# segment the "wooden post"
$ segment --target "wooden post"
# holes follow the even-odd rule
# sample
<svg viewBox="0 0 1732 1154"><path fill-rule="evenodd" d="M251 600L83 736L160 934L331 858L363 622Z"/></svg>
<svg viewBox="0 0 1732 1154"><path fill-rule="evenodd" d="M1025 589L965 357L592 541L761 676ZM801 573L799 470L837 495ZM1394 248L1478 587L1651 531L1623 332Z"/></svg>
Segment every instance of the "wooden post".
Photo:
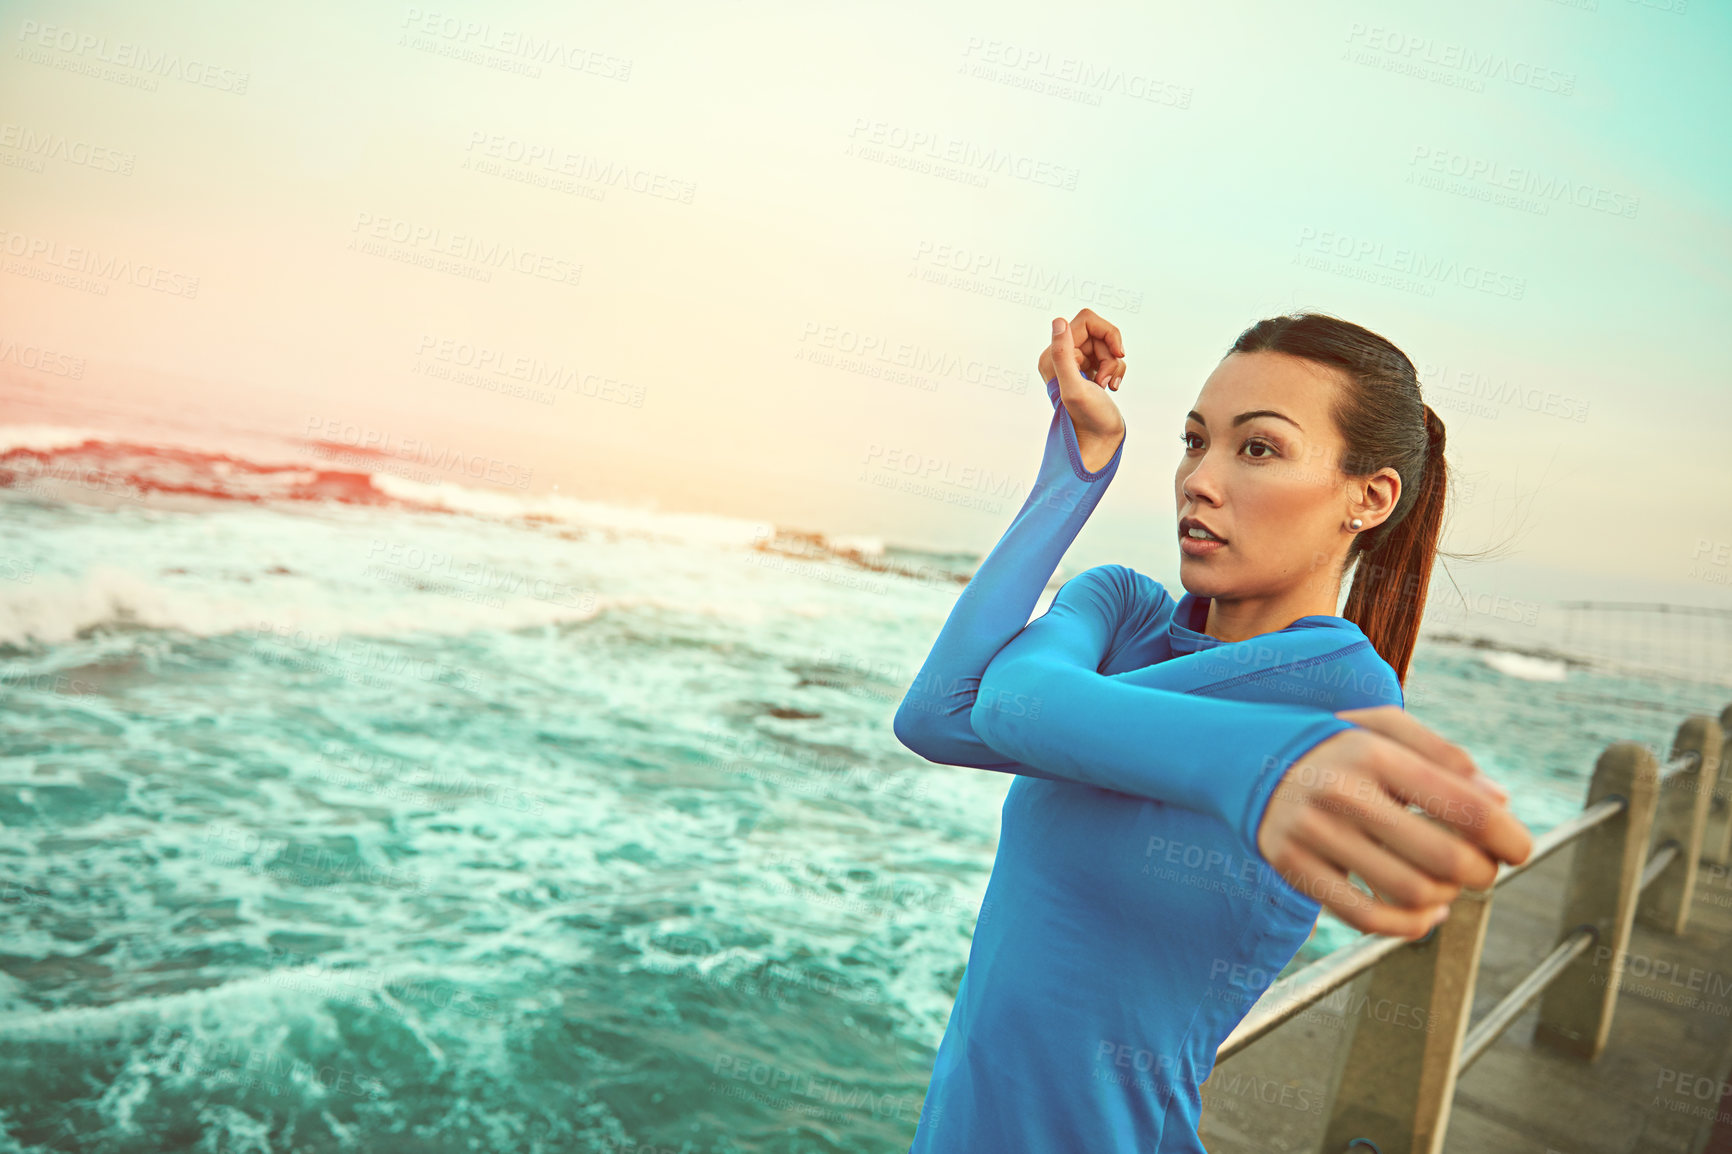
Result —
<svg viewBox="0 0 1732 1154"><path fill-rule="evenodd" d="M1702 860L1710 864L1732 865L1732 759L1723 756L1718 771L1712 778L1715 783L1703 841ZM1728 744L1732 744L1732 703L1721 712L1719 719L1724 753Z"/></svg>
<svg viewBox="0 0 1732 1154"><path fill-rule="evenodd" d="M1341 1151L1356 1139L1370 1140L1382 1154L1441 1154L1454 1093L1461 1046L1466 1033L1493 890L1475 891L1464 888L1451 907L1450 916L1424 939L1402 948L1373 968L1364 1020L1354 1020L1348 1057L1339 1070L1322 1150Z"/></svg>
<svg viewBox="0 0 1732 1154"><path fill-rule="evenodd" d="M1636 918L1643 926L1672 934L1682 934L1686 927L1697 876L1700 846L1714 788L1719 778L1722 733L1718 720L1703 714L1687 718L1678 728L1668 761L1688 751L1699 755L1693 764L1667 777L1661 785L1648 856L1671 839L1677 841L1681 850L1645 890L1637 906Z"/></svg>
<svg viewBox="0 0 1732 1154"><path fill-rule="evenodd" d="M1658 769L1653 754L1639 742L1617 741L1608 746L1597 761L1587 799L1589 806L1615 794L1627 800L1624 809L1576 838L1558 942L1584 924L1597 932L1596 941L1559 973L1542 994L1534 1043L1591 1061L1602 1052L1608 1036L1621 978L1657 801Z"/></svg>

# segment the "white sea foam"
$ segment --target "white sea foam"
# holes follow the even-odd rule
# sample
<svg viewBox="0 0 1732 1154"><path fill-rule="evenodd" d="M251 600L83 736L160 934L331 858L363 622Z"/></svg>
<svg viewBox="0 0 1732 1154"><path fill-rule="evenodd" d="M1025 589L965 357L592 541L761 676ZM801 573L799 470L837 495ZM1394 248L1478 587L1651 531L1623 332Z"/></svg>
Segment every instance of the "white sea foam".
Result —
<svg viewBox="0 0 1732 1154"><path fill-rule="evenodd" d="M22 450L49 452L76 447L91 442L112 442L113 435L98 430L44 425L0 425L0 453Z"/></svg>
<svg viewBox="0 0 1732 1154"><path fill-rule="evenodd" d="M1481 651L1480 656L1485 665L1503 674L1524 680L1541 681L1564 681L1567 675L1567 666L1561 661L1502 651Z"/></svg>
<svg viewBox="0 0 1732 1154"><path fill-rule="evenodd" d="M380 472L373 477L375 487L393 498L409 503L453 512L503 519L539 519L630 534L678 539L692 544L725 547L746 547L772 536L775 527L766 522L707 514L677 513L586 500L555 494L532 494L476 489L449 482L423 483Z"/></svg>

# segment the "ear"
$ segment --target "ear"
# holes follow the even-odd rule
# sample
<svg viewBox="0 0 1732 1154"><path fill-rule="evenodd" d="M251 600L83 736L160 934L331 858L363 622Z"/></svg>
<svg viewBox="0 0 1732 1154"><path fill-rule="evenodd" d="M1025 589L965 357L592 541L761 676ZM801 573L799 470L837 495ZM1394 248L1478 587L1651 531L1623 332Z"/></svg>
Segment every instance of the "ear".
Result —
<svg viewBox="0 0 1732 1154"><path fill-rule="evenodd" d="M1362 531L1375 527L1385 521L1393 512L1401 495L1401 477L1394 468L1386 466L1357 485L1351 516L1357 516L1365 522Z"/></svg>

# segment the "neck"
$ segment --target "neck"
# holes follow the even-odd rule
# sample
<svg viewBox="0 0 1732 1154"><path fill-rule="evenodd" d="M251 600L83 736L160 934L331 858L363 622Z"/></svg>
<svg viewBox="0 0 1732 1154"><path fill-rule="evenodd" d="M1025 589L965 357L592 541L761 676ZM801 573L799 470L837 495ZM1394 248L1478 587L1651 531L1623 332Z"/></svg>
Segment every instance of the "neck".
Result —
<svg viewBox="0 0 1732 1154"><path fill-rule="evenodd" d="M1296 590L1266 598L1208 598L1205 622L1199 631L1222 642L1235 642L1284 629L1300 618L1312 615L1335 616L1338 595L1324 596L1310 590Z"/></svg>

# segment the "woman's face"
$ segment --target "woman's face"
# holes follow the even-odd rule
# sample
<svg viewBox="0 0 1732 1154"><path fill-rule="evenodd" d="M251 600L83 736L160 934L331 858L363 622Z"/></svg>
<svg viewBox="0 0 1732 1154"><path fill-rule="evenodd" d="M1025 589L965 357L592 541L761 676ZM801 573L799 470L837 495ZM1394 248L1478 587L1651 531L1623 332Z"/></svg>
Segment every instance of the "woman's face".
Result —
<svg viewBox="0 0 1732 1154"><path fill-rule="evenodd" d="M1346 477L1339 469L1345 446L1330 412L1342 379L1334 368L1279 352L1229 353L1209 376L1184 424L1184 444L1175 479L1183 584L1193 594L1227 599L1276 597L1305 585L1338 590L1340 567L1353 534L1345 528L1354 515L1366 521L1361 531L1383 520L1383 514L1354 505L1367 480ZM1188 517L1225 540L1224 544L1187 542ZM1385 494L1392 508L1398 487Z"/></svg>

